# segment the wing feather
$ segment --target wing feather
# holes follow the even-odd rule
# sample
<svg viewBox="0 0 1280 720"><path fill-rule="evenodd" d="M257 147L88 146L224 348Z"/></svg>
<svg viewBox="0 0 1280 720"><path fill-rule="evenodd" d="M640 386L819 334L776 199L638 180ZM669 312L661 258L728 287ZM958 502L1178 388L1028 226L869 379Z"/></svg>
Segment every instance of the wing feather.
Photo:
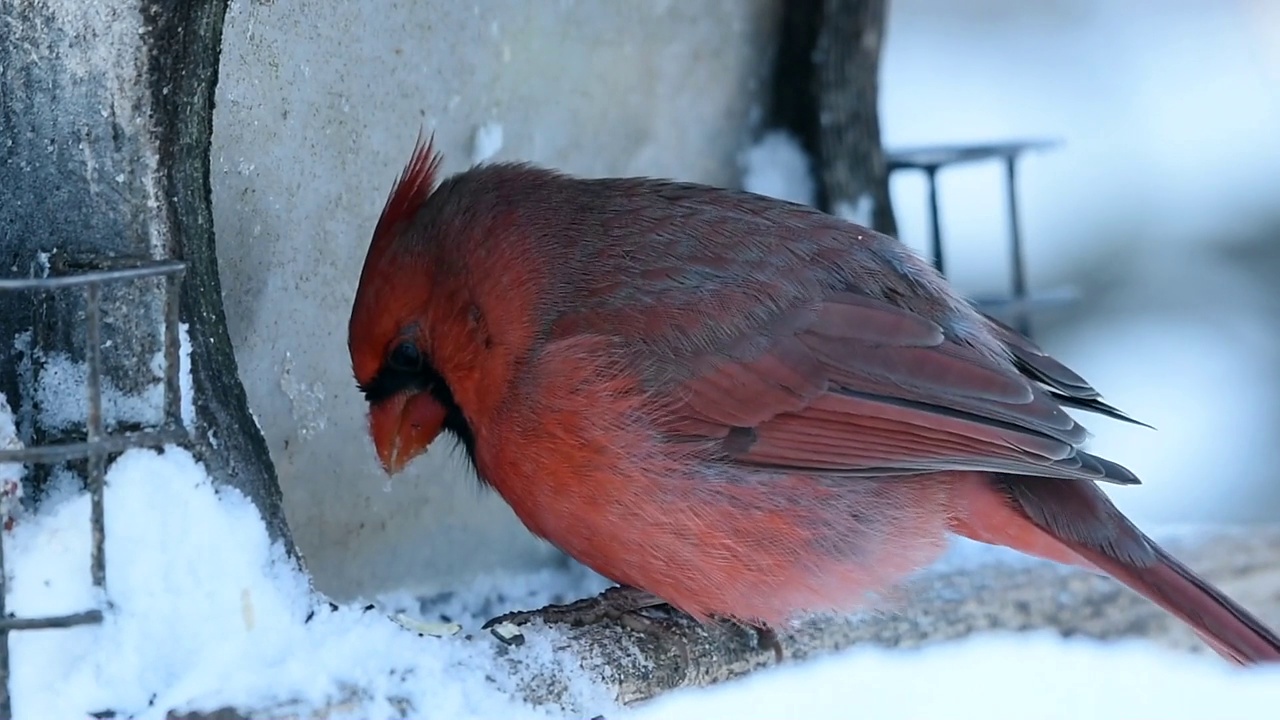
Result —
<svg viewBox="0 0 1280 720"><path fill-rule="evenodd" d="M734 360L713 351L698 359L696 373L682 382L672 423L682 434L722 440L721 451L734 462L836 475L877 476L956 470L989 470L1014 474L1133 483L1138 480L1125 468L1083 452L1079 447L1088 434L1063 408L1057 394L1073 393L1082 400L1096 400L1096 392L1067 369L1037 372L1016 361L1018 351L1030 355L1029 343L1010 350L1014 359L1003 365L947 334L937 323L882 301L843 292L830 295L801 322L791 317L792 332L778 336L765 332L740 346L758 348L752 357ZM1054 367L1038 358L1039 367Z"/></svg>

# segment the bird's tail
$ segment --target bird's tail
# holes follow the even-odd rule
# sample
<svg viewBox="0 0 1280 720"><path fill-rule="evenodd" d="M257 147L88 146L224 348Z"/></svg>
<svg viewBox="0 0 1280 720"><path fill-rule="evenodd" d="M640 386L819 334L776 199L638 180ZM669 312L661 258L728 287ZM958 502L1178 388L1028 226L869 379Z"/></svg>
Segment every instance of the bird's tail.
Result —
<svg viewBox="0 0 1280 720"><path fill-rule="evenodd" d="M1138 530L1091 481L997 475L974 476L957 488L957 512L952 524L956 533L983 542L1007 546L1034 556L1105 572L1186 623L1221 656L1243 665L1280 660L1280 636L1256 617L1199 576Z"/></svg>

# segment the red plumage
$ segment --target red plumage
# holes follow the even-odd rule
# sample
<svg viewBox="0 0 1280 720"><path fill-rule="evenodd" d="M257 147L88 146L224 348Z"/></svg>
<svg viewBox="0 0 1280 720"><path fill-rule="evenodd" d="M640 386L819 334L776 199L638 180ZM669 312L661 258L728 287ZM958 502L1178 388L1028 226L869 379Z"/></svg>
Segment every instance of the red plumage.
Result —
<svg viewBox="0 0 1280 720"><path fill-rule="evenodd" d="M420 143L378 223L353 307L348 336L354 372L369 401L371 430L385 469L394 474L445 430L460 437L481 479L499 492L529 529L595 570L624 585L648 591L697 618L729 617L752 623L779 624L800 611L850 610L938 557L950 532L1108 573L1186 621L1222 654L1241 663L1280 659L1280 637L1155 545L1116 510L1094 482L1137 483L1127 469L1081 450L1086 430L1063 409L1072 406L1127 420L1077 375L1008 328L974 311L936 272L893 239L803 206L706 186L645 179L579 179L526 165L483 165L434 185L438 157Z"/></svg>

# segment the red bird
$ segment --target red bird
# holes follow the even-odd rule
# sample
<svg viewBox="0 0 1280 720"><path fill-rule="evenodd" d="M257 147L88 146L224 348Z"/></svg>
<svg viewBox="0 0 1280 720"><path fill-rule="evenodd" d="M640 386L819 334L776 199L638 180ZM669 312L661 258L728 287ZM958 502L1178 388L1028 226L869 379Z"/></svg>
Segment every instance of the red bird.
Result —
<svg viewBox="0 0 1280 720"><path fill-rule="evenodd" d="M364 265L349 324L349 349L356 379L370 406L370 432L385 471L394 475L445 431L457 437L482 481L498 491L529 530L623 587L635 606L664 602L701 620L723 617L766 629L802 611L848 611L940 556L951 533L1111 575L1190 625L1219 653L1239 663L1280 660L1280 636L1147 538L1113 506L1095 483L1137 484L1130 470L1080 449L1087 432L1063 408L1070 407L1126 419L1081 378L1018 334L974 310L931 267L891 238L810 208L744 192L650 179L580 179L522 163L478 166L435 185L439 156L420 142L380 216Z"/></svg>

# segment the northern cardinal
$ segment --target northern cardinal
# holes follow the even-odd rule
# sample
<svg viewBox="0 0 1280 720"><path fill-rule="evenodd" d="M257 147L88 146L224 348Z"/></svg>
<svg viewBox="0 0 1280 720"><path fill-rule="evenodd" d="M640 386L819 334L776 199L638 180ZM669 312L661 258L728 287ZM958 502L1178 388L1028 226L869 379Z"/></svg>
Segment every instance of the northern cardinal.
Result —
<svg viewBox="0 0 1280 720"><path fill-rule="evenodd" d="M653 179L582 179L525 164L481 165L436 183L440 157L421 140L381 212L361 274L349 324L349 350L356 379L369 404L370 432L383 468L393 476L444 432L459 440L481 480L499 493L529 530L637 596L656 598L702 621L723 617L766 630L802 611L849 611L939 557L950 533L1109 574L1184 621L1221 655L1242 664L1280 659L1280 636L1154 543L1117 510L1095 483L1136 484L1130 470L1080 449L1087 431L1063 409L1069 407L1126 419L1084 380L1017 333L974 310L935 270L894 239L805 206L743 192Z"/></svg>

